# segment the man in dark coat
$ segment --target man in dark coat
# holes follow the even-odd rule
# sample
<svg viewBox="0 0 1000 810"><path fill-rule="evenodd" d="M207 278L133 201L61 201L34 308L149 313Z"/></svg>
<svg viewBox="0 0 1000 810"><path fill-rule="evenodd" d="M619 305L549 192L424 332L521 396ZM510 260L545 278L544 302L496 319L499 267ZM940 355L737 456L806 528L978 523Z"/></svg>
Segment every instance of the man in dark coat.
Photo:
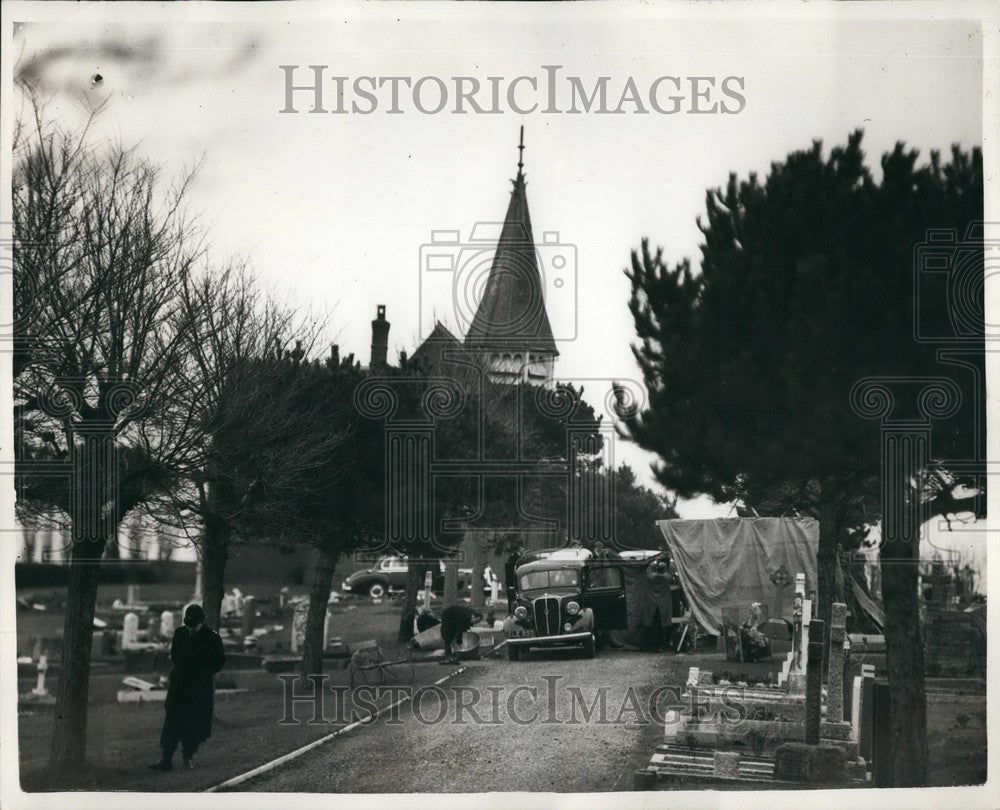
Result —
<svg viewBox="0 0 1000 810"><path fill-rule="evenodd" d="M441 616L441 634L445 647L445 656L450 657L454 654L452 645L460 640L462 635L474 624L482 620L482 614L473 610L469 607L464 605L452 605L443 610Z"/></svg>
<svg viewBox="0 0 1000 810"><path fill-rule="evenodd" d="M214 675L224 667L225 656L221 639L218 633L204 625L204 612L200 605L192 604L186 608L182 627L175 632L171 648L172 668L165 705L166 714L160 740L162 755L160 760L149 766L156 770L171 770L173 754L179 744L181 748L185 768L192 768L192 759L200 744L211 735L214 704Z"/></svg>

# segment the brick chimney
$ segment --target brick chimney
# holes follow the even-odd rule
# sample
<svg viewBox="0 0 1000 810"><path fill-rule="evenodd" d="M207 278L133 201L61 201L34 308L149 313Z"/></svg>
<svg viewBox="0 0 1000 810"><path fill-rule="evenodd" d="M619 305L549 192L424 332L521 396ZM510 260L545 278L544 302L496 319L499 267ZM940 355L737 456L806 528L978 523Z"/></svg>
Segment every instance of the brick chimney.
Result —
<svg viewBox="0 0 1000 810"><path fill-rule="evenodd" d="M372 321L372 336L370 368L380 368L386 366L388 347L388 335L391 324L385 319L386 309L385 305L377 305L377 318Z"/></svg>

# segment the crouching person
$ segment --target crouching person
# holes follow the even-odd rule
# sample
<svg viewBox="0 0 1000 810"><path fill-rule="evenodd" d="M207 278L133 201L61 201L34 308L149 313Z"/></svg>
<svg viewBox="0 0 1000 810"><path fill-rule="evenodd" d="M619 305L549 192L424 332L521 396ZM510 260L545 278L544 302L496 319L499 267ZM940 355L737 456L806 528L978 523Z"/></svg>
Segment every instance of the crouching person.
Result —
<svg viewBox="0 0 1000 810"><path fill-rule="evenodd" d="M474 625L482 620L482 614L464 605L454 605L443 609L441 616L441 635L444 642L445 653L446 657L453 657L453 645L459 641L462 635Z"/></svg>
<svg viewBox="0 0 1000 810"><path fill-rule="evenodd" d="M165 704L165 718L160 739L161 759L151 764L150 769L171 771L174 752L180 744L184 767L191 768L194 755L201 743L210 737L214 710L214 675L224 667L225 656L220 635L204 624L204 612L200 605L192 604L185 611L182 627L177 629L172 640L171 653L172 667Z"/></svg>

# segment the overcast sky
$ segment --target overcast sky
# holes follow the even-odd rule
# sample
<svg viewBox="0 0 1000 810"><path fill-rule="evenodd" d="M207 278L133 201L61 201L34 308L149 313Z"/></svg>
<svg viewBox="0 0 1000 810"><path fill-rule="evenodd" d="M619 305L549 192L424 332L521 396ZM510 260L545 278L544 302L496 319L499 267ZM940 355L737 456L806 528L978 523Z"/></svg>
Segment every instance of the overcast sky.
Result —
<svg viewBox="0 0 1000 810"><path fill-rule="evenodd" d="M267 286L303 306L330 311L335 341L367 362L371 320L379 303L388 308L391 352L413 349L437 317L461 333L449 284L428 281L419 252L435 230L458 230L465 239L476 222L502 219L516 167L518 127L525 125L527 192L537 242L547 230L576 251L576 265L547 301L551 320L561 346L557 374L572 380L638 378L629 348L634 335L623 268L643 235L665 248L671 260L699 256L696 218L704 209L705 190L725 183L729 171L766 173L769 163L820 138L827 147L844 142L850 130L863 126L870 166L900 138L923 152L982 142L982 68L978 24L967 21L640 19L635 11L610 22L563 8L539 8L531 21L524 9L453 6L449 24L431 10L398 22L392 6L368 8L363 18L237 23L238 5L214 7L213 18L231 15L232 22L185 23L183 5L140 12L84 4L67 21L17 25L18 68L52 103L50 110L68 123L79 118L83 100L108 102L95 134L128 143L171 168L206 158L192 201L211 224L213 255L245 254ZM531 75L544 82L543 65L562 65L561 76L578 76L586 84L608 75L613 106L629 75L644 89L658 76L742 76L745 107L739 114L614 115L499 114L420 114L404 93L404 114L386 115L382 108L372 115L278 114L285 102L281 65L330 65L327 75L475 77ZM649 455L622 445L617 454L650 483ZM700 501L682 506L682 515L696 518L729 511ZM600 382L585 383L595 408L601 406ZM309 109L309 93L298 93L297 105ZM305 66L295 77L309 80Z"/></svg>

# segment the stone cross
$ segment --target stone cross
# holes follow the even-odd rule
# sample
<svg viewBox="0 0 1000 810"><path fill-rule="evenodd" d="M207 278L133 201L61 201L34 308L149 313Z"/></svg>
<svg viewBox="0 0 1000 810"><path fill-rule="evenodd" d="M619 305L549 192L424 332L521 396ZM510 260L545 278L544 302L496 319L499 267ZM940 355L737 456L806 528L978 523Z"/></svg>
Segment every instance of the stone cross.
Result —
<svg viewBox="0 0 1000 810"><path fill-rule="evenodd" d="M37 669L37 678L36 687L32 690L32 694L41 697L48 696L48 691L45 684L48 666L47 659L47 655L41 655L38 662Z"/></svg>
<svg viewBox="0 0 1000 810"><path fill-rule="evenodd" d="M246 596L243 602L243 609L241 625L242 634L243 638L248 638L253 635L256 615L255 597L251 596Z"/></svg>
<svg viewBox="0 0 1000 810"><path fill-rule="evenodd" d="M817 745L820 741L820 734L822 699L822 669L825 628L825 623L821 620L811 620L809 628L809 644L807 650L805 724L805 740L807 744Z"/></svg>
<svg viewBox="0 0 1000 810"><path fill-rule="evenodd" d="M124 618L123 623L123 629L122 648L127 649L136 647L139 642L139 620L138 615L134 612L128 612Z"/></svg>
<svg viewBox="0 0 1000 810"><path fill-rule="evenodd" d="M830 643L828 679L827 722L839 723L844 721L844 679L846 627L847 607L845 603L833 603L830 630Z"/></svg>
<svg viewBox="0 0 1000 810"><path fill-rule="evenodd" d="M161 614L160 619L160 633L162 637L168 640L172 639L175 628L175 620L173 612L165 609Z"/></svg>

